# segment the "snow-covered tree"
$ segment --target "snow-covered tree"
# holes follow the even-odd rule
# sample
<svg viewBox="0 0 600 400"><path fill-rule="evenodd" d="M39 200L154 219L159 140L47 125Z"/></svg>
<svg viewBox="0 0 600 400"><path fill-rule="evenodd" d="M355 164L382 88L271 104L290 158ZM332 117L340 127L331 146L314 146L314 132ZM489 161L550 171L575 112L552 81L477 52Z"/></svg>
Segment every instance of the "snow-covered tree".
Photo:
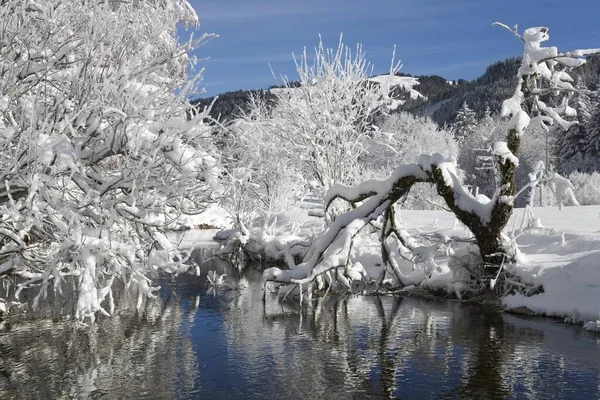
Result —
<svg viewBox="0 0 600 400"><path fill-rule="evenodd" d="M429 118L414 115L407 112L400 112L392 114L384 120L380 127L368 136L366 151L364 157L364 163L375 169L383 169L387 175L400 163L416 161L418 154L425 153L446 152L450 155L458 156L458 147L450 130L441 128Z"/></svg>
<svg viewBox="0 0 600 400"><path fill-rule="evenodd" d="M496 173L497 169L497 164L494 155L492 154L493 144L502 138L506 131L506 122L499 119L494 119L490 116L481 120L470 135L464 138L459 147L458 165L465 173L465 184L471 186L472 190L490 196L494 193L499 178Z"/></svg>
<svg viewBox="0 0 600 400"><path fill-rule="evenodd" d="M478 125L490 125L494 123L494 120L492 116L492 112L489 106L487 106L484 111L484 113Z"/></svg>
<svg viewBox="0 0 600 400"><path fill-rule="evenodd" d="M408 163L417 161L418 154L425 153L438 153L443 152L453 157L458 157L458 146L450 129L441 128L427 117L417 116L407 112L393 113L384 120L380 127L372 132L367 139L366 152L360 160L360 164L363 169L362 176L370 178L382 179L392 173L398 163ZM436 196L435 189L427 185L415 187L410 196L403 207L413 209L431 209L434 205L431 200Z"/></svg>
<svg viewBox="0 0 600 400"><path fill-rule="evenodd" d="M457 112L456 119L453 128L457 142L461 142L467 137L471 136L475 130L477 124L477 120L475 112L469 108L467 103L463 102L462 106Z"/></svg>
<svg viewBox="0 0 600 400"><path fill-rule="evenodd" d="M299 165L286 147L272 136L272 132L261 123L270 118L270 109L263 94L251 94L249 101L251 111L246 113L229 125L229 135L223 148L227 170L221 203L233 216L239 228L244 232L256 218L262 218L265 225L271 218L290 209L302 196L307 185Z"/></svg>
<svg viewBox="0 0 600 400"><path fill-rule="evenodd" d="M585 125L585 160L586 172L595 172L600 171L600 107L596 107L591 113Z"/></svg>
<svg viewBox="0 0 600 400"><path fill-rule="evenodd" d="M284 79L285 88L270 90L276 96L276 105L268 116L253 121L259 133L255 140L276 145L287 152L287 157L311 180L316 181L319 186L327 188L336 183L350 183L354 181L357 170L357 160L365 153L364 140L371 128L373 116L377 113L386 113L391 87L367 81L371 74L371 68L360 45L354 50L344 45L340 39L337 49L327 49L321 40L313 56L305 50L296 63L298 82L294 82ZM393 65L390 74L394 74L398 68ZM249 116L254 113L250 109Z"/></svg>
<svg viewBox="0 0 600 400"><path fill-rule="evenodd" d="M515 260L518 251L503 232L512 214L517 190L515 177L519 161L517 157L521 143L521 138L528 126L555 123L566 131L575 123L563 119L562 115L574 116L574 111L568 104L569 93L574 90L567 70L584 64L586 55L600 53L600 49L578 50L560 54L556 47L545 47L541 44L549 39L548 29L544 27L529 28L521 34L505 25L495 23L509 31L524 43L524 51L514 94L503 102L501 115L510 119L506 131L506 140L493 143L492 152L499 167L499 182L492 198L474 196L463 184L457 170L456 158L443 156L439 154L419 156L417 163L400 165L386 181L369 180L352 187L338 184L330 189L325 199L326 209L334 200L341 199L355 205L353 209L338 217L315 241L301 263L288 270L269 268L263 274L264 280L298 285L310 292L327 286L323 275L334 269L337 282L351 289L346 276L340 276L340 268L348 275L355 266L349 265L349 253L356 234L381 216L379 221L382 258L384 266L382 277L389 270L398 286L413 284L412 277L405 275L399 267L399 262L393 255L393 247L412 251L416 260L425 260L431 257L432 248L420 245L404 230L399 228L395 213L395 204L405 198L413 185L422 182L434 184L449 209L473 234L479 252L480 262L465 269L468 276L475 280L481 289L494 285L505 264ZM566 179L555 174L553 181L559 200L572 196L572 188ZM563 97L557 101L558 107L550 107L542 100L556 92L563 93ZM435 247L444 243L446 239L442 238ZM334 279L329 273L328 283Z"/></svg>
<svg viewBox="0 0 600 400"><path fill-rule="evenodd" d="M154 291L149 276L157 271L177 273L188 269L186 254L180 253L165 235L165 228L183 213L196 213L204 208L217 184L219 157L212 143L212 128L202 122L206 114L193 112L186 98L196 89L202 74L201 70L188 77L188 70L197 63L187 52L205 43L212 35L204 35L180 45L176 37L177 24L196 27L197 15L186 0L62 1L5 0L0 3L0 171L3 189L0 195L0 276L17 283L17 297L20 290L31 285L42 285L35 303L53 290L58 294L72 288L79 294L74 313L81 321L87 317L93 320L97 312L109 314L112 308L111 286L116 278L137 286L140 300ZM72 280L74 284L63 285L64 280Z"/></svg>
<svg viewBox="0 0 600 400"><path fill-rule="evenodd" d="M587 140L586 130L592 109L592 105L588 94L586 90L579 79L575 87L577 91L573 102L573 106L577 113L578 124L571 127L565 132L558 137L557 150L558 170L561 174L566 175L576 171L587 171L585 151Z"/></svg>

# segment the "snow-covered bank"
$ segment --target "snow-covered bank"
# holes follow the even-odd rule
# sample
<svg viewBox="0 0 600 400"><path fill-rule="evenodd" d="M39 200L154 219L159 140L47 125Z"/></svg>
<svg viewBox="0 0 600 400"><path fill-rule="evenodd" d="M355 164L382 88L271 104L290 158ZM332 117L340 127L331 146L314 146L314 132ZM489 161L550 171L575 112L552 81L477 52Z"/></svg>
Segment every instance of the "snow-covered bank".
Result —
<svg viewBox="0 0 600 400"><path fill-rule="evenodd" d="M600 318L600 206L583 206L581 207L566 207L561 211L555 207L533 208L534 216L540 220L544 228L533 228L520 232L519 230L525 209L516 209L508 226L510 232L514 229L516 243L523 255L514 271L525 282L543 286L545 292L529 297L519 294L506 296L502 303L509 308L525 307L538 314L565 318L578 323L590 321L589 326ZM403 222L417 230L424 232L432 230L433 223L450 235L454 217L445 211L404 211Z"/></svg>
<svg viewBox="0 0 600 400"><path fill-rule="evenodd" d="M505 305L512 308L525 307L539 314L569 318L574 322L594 321L600 318L600 206L587 206L583 207L567 207L560 211L554 208L542 208L534 209L536 217L540 218L545 228L538 228L526 232L516 239L527 261L520 263L517 270L519 275L525 280L543 285L544 293L529 297L518 295L507 296L504 300ZM518 209L516 216L517 220L523 211Z"/></svg>
<svg viewBox="0 0 600 400"><path fill-rule="evenodd" d="M567 318L572 322L595 321L600 318L600 206L585 206L581 207L566 207L561 211L555 207L533 208L534 216L540 219L544 228L534 228L519 232L525 209L516 209L508 226L510 232L514 229L515 239L522 255L514 271L525 282L543 286L545 292L529 297L519 294L506 296L502 303L509 308L525 307L538 314L543 315ZM402 221L418 230L426 232L432 230L432 223L443 230L452 225L455 218L450 214L442 211L404 211ZM450 234L452 229L447 229L445 234Z"/></svg>
<svg viewBox="0 0 600 400"><path fill-rule="evenodd" d="M508 226L508 232L513 236L522 254L513 271L521 280L534 286L542 285L545 292L529 297L519 294L509 295L502 300L507 309L525 307L537 314L566 318L571 322L586 323L591 329L600 317L600 206L583 206L579 207L566 207L561 211L555 207L534 208L533 212L543 226L521 230L521 225L525 209L516 209ZM424 259L415 264L396 254L401 271L417 286L432 288L460 296L464 287L461 275L451 263L457 256L444 245L433 252L435 265ZM402 227L425 248L440 237L454 238L453 249L459 249L465 245L456 242L472 237L470 232L455 220L454 214L444 211L429 211L403 210L398 214ZM281 216L268 234L258 229L254 230L255 244L272 256L284 261L283 247L292 240L307 239L323 230L322 219L311 217L306 213L300 216L296 212L293 221L289 217ZM350 253L350 265L363 268L369 280L376 280L381 272L381 249L378 235L369 232L371 228L366 228L356 237Z"/></svg>
<svg viewBox="0 0 600 400"><path fill-rule="evenodd" d="M182 215L175 223L175 227L178 229L221 229L231 227L233 223L233 221L229 213L221 207L215 204L213 204L207 208L204 212L196 215Z"/></svg>

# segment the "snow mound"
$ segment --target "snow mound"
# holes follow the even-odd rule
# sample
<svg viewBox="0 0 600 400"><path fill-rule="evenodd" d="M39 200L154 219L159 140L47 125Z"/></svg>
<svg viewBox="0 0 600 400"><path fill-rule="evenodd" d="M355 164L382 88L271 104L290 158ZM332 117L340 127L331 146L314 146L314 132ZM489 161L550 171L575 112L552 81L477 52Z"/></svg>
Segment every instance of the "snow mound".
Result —
<svg viewBox="0 0 600 400"><path fill-rule="evenodd" d="M552 316L570 316L574 322L592 319L600 315L600 269L598 263L600 259L600 252L576 260L566 266L553 268L549 267L542 267L538 272L533 274L534 282L543 284L544 293L529 297L518 294L507 296L504 300L504 304L512 308L524 306L537 313Z"/></svg>
<svg viewBox="0 0 600 400"><path fill-rule="evenodd" d="M589 330L587 331L599 332L600 334L600 320L596 320L598 321L590 321L584 324L584 329Z"/></svg>
<svg viewBox="0 0 600 400"><path fill-rule="evenodd" d="M521 251L527 256L528 264L519 264L515 271L524 281L543 286L545 292L528 298L522 295L508 295L502 303L509 308L525 307L538 314L559 317L565 317L574 322L596 321L600 315L600 250L600 236L598 214L599 206L583 206L581 207L565 207L562 212L552 207L535 208L536 216L542 220L547 228L538 228L529 230L516 239ZM515 210L514 218L519 219L525 210Z"/></svg>

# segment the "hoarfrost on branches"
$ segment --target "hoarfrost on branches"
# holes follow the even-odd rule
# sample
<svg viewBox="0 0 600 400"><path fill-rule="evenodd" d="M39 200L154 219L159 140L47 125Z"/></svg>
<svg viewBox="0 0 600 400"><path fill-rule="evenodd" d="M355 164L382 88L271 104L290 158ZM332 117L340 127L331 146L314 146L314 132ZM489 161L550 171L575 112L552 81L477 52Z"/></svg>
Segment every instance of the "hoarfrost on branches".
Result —
<svg viewBox="0 0 600 400"><path fill-rule="evenodd" d="M357 159L366 153L365 141L372 129L374 116L389 112L385 106L390 100L391 86L368 80L373 71L360 44L353 49L343 44L341 36L337 48L326 48L321 39L313 55L305 49L298 59L294 56L299 83L295 84L284 77L284 88L270 90L276 99L274 108L268 112L259 112L260 105L253 101L251 111L243 118L244 122L253 125L259 134L253 139L270 147L278 146L281 160L289 160L293 167L319 186L325 189L337 183L352 183L357 172ZM399 67L392 62L390 77L394 76Z"/></svg>
<svg viewBox="0 0 600 400"><path fill-rule="evenodd" d="M1 260L0 277L14 276L20 278L16 294L28 286L42 284L34 304L46 297L50 288L59 294L65 289L62 283L69 275L75 278L78 297L75 314L81 320L110 312L111 288L115 278L137 286L141 301L155 290L149 277L157 271L179 273L187 269L188 254L180 252L166 237L165 229L183 213L196 213L204 209L218 184L219 156L212 142L212 127L202 122L208 114L192 111L186 97L195 91L202 76L201 68L188 75L198 60L188 57L187 52L203 45L213 35L203 35L179 45L175 36L176 24L196 27L199 18L186 0L98 2L68 2L53 0L38 3L16 0L1 2L0 89L0 178L3 188L0 194L0 254Z"/></svg>

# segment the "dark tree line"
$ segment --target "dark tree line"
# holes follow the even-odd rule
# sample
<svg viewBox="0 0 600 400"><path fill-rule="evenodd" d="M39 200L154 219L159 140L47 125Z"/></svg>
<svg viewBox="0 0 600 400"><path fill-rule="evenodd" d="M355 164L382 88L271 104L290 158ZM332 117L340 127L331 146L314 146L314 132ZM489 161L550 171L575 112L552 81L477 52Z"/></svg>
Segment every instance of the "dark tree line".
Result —
<svg viewBox="0 0 600 400"><path fill-rule="evenodd" d="M240 90L232 92L227 92L220 94L216 100L215 97L203 98L196 99L190 102L201 110L209 106L214 102L212 108L209 113L211 117L224 123L233 120L245 112L249 111L249 99L251 94L258 94L265 97L270 101L275 101L275 96L267 90Z"/></svg>
<svg viewBox="0 0 600 400"><path fill-rule="evenodd" d="M421 109L415 109L414 113L429 114L434 121L440 125L453 124L460 107L466 102L478 117L482 117L487 107L495 114L499 111L503 100L511 96L516 82L516 76L520 63L520 58L511 58L491 64L482 76L470 82L461 81L446 98L431 98L423 104ZM580 82L581 88L593 91L597 90L600 82L600 56L589 56L587 63L577 69L573 70L571 74L575 81Z"/></svg>

